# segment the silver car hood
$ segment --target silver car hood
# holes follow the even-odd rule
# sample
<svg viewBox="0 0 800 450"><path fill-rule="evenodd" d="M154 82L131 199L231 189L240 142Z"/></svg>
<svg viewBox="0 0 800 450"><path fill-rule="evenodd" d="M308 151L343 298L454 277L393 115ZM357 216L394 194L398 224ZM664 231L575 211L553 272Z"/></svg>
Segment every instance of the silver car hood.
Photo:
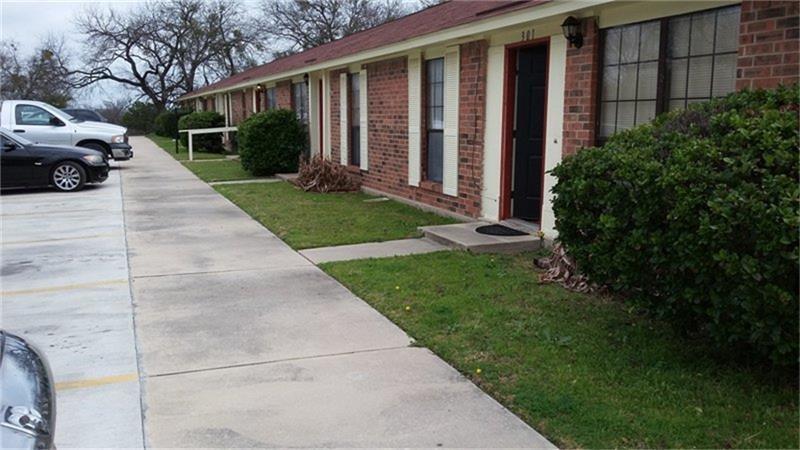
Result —
<svg viewBox="0 0 800 450"><path fill-rule="evenodd" d="M120 126L103 122L87 121L80 122L74 123L74 126L79 129L86 129L96 131L105 132L110 134L119 135L125 134L127 130L125 127Z"/></svg>

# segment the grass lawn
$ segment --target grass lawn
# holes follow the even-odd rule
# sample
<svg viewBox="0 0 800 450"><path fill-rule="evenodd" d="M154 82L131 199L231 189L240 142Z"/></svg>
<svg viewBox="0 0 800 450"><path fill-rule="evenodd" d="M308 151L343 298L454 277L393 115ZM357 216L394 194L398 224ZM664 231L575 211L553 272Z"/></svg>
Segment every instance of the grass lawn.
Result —
<svg viewBox="0 0 800 450"><path fill-rule="evenodd" d="M180 152L176 154L175 151L175 144L174 139L166 137L159 136L153 133L146 135L147 137L172 156L177 160L181 161L188 160L189 157L187 148L179 144ZM224 155L217 153L199 152L195 151L193 155L194 159L219 159L224 158Z"/></svg>
<svg viewBox="0 0 800 450"><path fill-rule="evenodd" d="M241 180L257 178L243 168L239 160L226 160L224 161L207 161L183 162L183 164L203 180L207 182Z"/></svg>
<svg viewBox="0 0 800 450"><path fill-rule="evenodd" d="M556 285L539 285L530 256L474 255L462 252L442 252L422 255L323 264L324 269L416 338L419 344L436 352L557 445L572 448L658 447L663 448L798 448L798 391L794 374L777 374L753 367L720 362L703 355L704 345L679 336L669 327L645 317L617 301L569 292Z"/></svg>
<svg viewBox="0 0 800 450"><path fill-rule="evenodd" d="M321 194L305 192L286 182L214 186L217 190L293 247L299 249L391 240L418 236L417 226L450 223L455 221L393 201L364 202L376 198L362 193L335 193Z"/></svg>

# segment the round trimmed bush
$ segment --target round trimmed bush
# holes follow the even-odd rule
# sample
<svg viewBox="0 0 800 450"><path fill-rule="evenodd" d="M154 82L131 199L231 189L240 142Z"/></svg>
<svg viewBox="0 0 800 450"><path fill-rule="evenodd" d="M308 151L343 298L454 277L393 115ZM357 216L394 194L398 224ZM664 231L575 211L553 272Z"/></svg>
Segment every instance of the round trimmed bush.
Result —
<svg viewBox="0 0 800 450"><path fill-rule="evenodd" d="M241 123L238 128L238 139L239 153L243 168L256 175L261 176L284 172L293 172L297 171L300 155L305 146L306 138L305 128L298 120L294 112L283 109L278 109L259 113L251 116Z"/></svg>
<svg viewBox="0 0 800 450"><path fill-rule="evenodd" d="M178 121L178 128L182 130L187 129L196 129L222 127L225 125L225 121L224 116L216 112L210 111L200 111L191 113L181 117ZM216 153L224 153L224 148L222 142L222 133L211 133L193 136L193 142L194 150ZM188 133L181 133L180 140L183 146L188 146Z"/></svg>
<svg viewBox="0 0 800 450"><path fill-rule="evenodd" d="M556 178L554 209L560 240L585 274L685 330L701 333L714 339L721 350L745 349L752 355L769 358L777 365L797 365L798 347L798 237L800 190L798 183L798 89L785 87L770 91L745 91L661 116L652 123L616 134L602 147L583 150L567 158L552 171Z"/></svg>

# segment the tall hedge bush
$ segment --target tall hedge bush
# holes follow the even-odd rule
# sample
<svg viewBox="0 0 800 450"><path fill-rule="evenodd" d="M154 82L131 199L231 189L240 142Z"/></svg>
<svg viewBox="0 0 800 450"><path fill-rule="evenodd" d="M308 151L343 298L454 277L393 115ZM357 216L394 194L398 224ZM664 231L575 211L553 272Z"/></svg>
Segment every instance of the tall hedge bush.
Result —
<svg viewBox="0 0 800 450"><path fill-rule="evenodd" d="M130 134L146 134L153 131L154 120L158 113L158 109L152 103L140 102L135 102L129 107L122 116L121 121L122 125L128 128Z"/></svg>
<svg viewBox="0 0 800 450"><path fill-rule="evenodd" d="M679 327L701 333L715 340L721 349L745 349L753 355L769 358L777 365L797 365L798 352L798 236L800 193L798 182L798 98L800 90L786 87L770 91L746 91L658 117L653 123L616 134L603 147L586 149L566 159L552 171L558 180L554 188L554 210L560 240L591 280L603 283Z"/></svg>
<svg viewBox="0 0 800 450"><path fill-rule="evenodd" d="M224 116L216 112L210 111L200 111L191 113L181 117L178 121L178 129L196 129L222 127L225 126L225 121ZM193 142L194 150L218 153L224 152L224 148L222 142L222 133L211 133L193 136ZM181 133L180 140L183 146L188 146L188 133Z"/></svg>
<svg viewBox="0 0 800 450"><path fill-rule="evenodd" d="M155 117L154 122L153 131L160 136L174 138L179 130L178 124L181 117L191 113L191 110L181 109L176 110L164 110Z"/></svg>
<svg viewBox="0 0 800 450"><path fill-rule="evenodd" d="M281 109L276 109L252 115L240 124L238 128L238 139L239 153L243 168L256 175L271 175L277 173L297 171L300 155L305 146L306 138L305 128L298 120L295 113L289 110Z"/></svg>

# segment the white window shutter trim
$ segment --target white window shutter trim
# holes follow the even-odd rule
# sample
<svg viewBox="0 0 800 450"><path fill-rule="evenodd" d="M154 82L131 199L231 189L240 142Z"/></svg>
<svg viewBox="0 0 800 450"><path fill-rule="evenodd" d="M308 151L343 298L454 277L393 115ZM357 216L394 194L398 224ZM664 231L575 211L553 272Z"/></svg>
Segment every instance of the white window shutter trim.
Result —
<svg viewBox="0 0 800 450"><path fill-rule="evenodd" d="M408 151L408 183L412 186L419 186L421 175L421 80L421 62L420 55L416 54L408 57L408 122L409 126L408 137L409 148Z"/></svg>
<svg viewBox="0 0 800 450"><path fill-rule="evenodd" d="M348 160L348 81L347 73L341 73L340 76L340 163L347 166Z"/></svg>
<svg viewBox="0 0 800 450"><path fill-rule="evenodd" d="M445 82L444 91L444 123L443 148L443 176L442 191L447 195L458 196L458 163L459 129L459 78L460 68L459 60L460 56L458 47L446 49L444 65L444 78Z"/></svg>
<svg viewBox="0 0 800 450"><path fill-rule="evenodd" d="M360 125L360 170L368 170L368 96L367 73L367 69L362 69L359 76L359 95Z"/></svg>

